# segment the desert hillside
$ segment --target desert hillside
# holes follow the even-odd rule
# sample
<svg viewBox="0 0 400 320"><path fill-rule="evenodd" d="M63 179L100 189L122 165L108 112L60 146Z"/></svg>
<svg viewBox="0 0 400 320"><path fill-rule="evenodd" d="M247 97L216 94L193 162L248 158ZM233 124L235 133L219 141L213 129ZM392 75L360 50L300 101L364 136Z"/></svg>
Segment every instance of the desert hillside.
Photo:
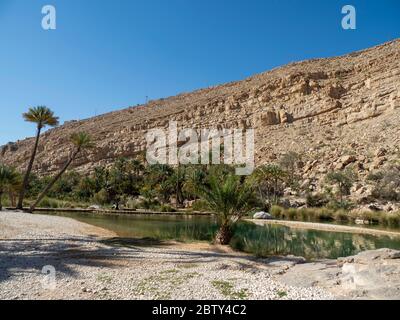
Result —
<svg viewBox="0 0 400 320"><path fill-rule="evenodd" d="M80 121L70 121L59 127L48 131L43 134L34 170L40 173L52 172L60 167L67 158L70 147L68 140L69 134L77 130L89 132L97 142L97 148L90 154L80 158L75 167L81 171L90 171L94 166L107 164L122 156L130 157L145 149L145 133L150 128L167 126L170 120L176 120L179 126L194 128L256 128L256 164L275 162L285 153L293 151L301 155L303 164L301 171L303 184L317 184L328 171L342 169L350 165L355 167L362 180L369 172L399 159L400 141L400 39L382 45L336 58L319 59L295 63L239 81L150 102L146 105L138 106ZM29 157L33 140L30 138L3 146L0 152L0 161L24 169Z"/></svg>

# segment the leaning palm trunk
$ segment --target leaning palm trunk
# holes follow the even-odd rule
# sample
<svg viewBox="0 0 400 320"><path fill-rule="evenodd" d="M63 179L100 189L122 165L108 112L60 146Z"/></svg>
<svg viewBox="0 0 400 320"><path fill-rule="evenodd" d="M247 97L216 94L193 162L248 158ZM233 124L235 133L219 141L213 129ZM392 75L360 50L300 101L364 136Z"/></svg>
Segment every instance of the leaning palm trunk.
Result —
<svg viewBox="0 0 400 320"><path fill-rule="evenodd" d="M35 203L34 204L30 206L30 212L33 212L38 205L43 199L46 195L51 189L54 185L65 172L73 161L74 161L76 157L80 151L79 147L70 157L69 159L59 173L55 176L53 178L38 197Z"/></svg>
<svg viewBox="0 0 400 320"><path fill-rule="evenodd" d="M25 174L18 201L17 206L16 208L22 210L23 208L23 202L25 195L26 190L28 186L29 180L30 175L32 170L38 147L41 130L41 126L38 126L37 131L35 142L32 152L30 160Z"/></svg>

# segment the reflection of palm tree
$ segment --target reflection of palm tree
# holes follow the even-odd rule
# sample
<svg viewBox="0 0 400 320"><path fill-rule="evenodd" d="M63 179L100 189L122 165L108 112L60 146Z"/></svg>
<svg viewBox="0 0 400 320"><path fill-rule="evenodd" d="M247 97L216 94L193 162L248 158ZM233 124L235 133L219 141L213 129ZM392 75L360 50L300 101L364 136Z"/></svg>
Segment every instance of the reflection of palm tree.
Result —
<svg viewBox="0 0 400 320"><path fill-rule="evenodd" d="M30 174L32 170L34 161L36 156L41 130L46 126L53 126L53 127L58 125L58 117L55 117L53 112L48 108L44 106L37 106L39 107L30 108L28 112L23 114L25 121L32 122L37 124L37 130L35 142L33 147L31 156L24 178L20 192L19 198L18 200L17 209L23 209L23 202L26 190L28 186Z"/></svg>
<svg viewBox="0 0 400 320"><path fill-rule="evenodd" d="M92 141L90 136L83 132L79 132L81 133L76 133L72 134L70 139L74 147L74 148L69 158L61 170L49 183L38 197L35 203L30 207L31 213L36 207L39 204L54 185L65 172L71 164L74 161L81 151L94 147L94 143Z"/></svg>

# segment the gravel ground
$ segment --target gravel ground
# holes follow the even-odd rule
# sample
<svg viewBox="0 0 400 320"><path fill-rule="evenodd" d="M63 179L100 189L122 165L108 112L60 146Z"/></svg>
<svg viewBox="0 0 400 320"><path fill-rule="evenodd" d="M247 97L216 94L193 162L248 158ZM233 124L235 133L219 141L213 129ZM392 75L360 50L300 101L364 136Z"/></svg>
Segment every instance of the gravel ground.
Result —
<svg viewBox="0 0 400 320"><path fill-rule="evenodd" d="M282 274L298 260L294 258L281 258L262 260L221 247L217 247L205 244L151 243L143 240L123 239L116 238L112 232L84 224L69 218L37 215L15 212L0 212L0 299L184 299L308 299L334 299L332 295L321 289L292 287L279 282L277 275ZM54 267L55 278L42 272L45 265Z"/></svg>

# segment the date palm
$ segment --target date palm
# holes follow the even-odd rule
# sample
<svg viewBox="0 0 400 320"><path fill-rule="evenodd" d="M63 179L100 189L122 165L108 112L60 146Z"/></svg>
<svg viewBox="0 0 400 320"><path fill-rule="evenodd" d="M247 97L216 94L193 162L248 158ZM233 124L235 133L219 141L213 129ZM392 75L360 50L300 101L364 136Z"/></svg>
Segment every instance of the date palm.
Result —
<svg viewBox="0 0 400 320"><path fill-rule="evenodd" d="M1 164L0 165L0 212L2 209L2 198L4 193L7 192L11 192L16 188L20 181L19 176L19 175L14 169Z"/></svg>
<svg viewBox="0 0 400 320"><path fill-rule="evenodd" d="M256 202L253 189L251 185L242 182L240 177L233 174L227 174L219 177L210 175L208 184L199 186L198 193L200 197L206 202L210 210L216 214L219 220L220 228L215 237L216 244L228 245L233 235L233 226L238 221L248 212L255 207Z"/></svg>
<svg viewBox="0 0 400 320"><path fill-rule="evenodd" d="M34 161L36 156L38 146L41 132L44 127L49 126L53 127L58 125L58 117L55 117L53 112L48 108L44 106L38 106L29 109L27 113L23 113L23 117L25 121L29 122L36 123L37 127L36 136L31 155L21 188L17 205L17 209L23 209L23 202L26 190L28 186L29 180L30 175L32 170Z"/></svg>
<svg viewBox="0 0 400 320"><path fill-rule="evenodd" d="M75 133L71 135L70 140L73 145L73 149L67 161L62 168L59 173L54 176L49 183L41 193L38 197L34 204L29 208L31 213L43 199L46 195L60 178L66 171L71 164L77 157L81 152L87 149L93 148L95 146L91 138L87 133L83 132L78 132L80 133Z"/></svg>

